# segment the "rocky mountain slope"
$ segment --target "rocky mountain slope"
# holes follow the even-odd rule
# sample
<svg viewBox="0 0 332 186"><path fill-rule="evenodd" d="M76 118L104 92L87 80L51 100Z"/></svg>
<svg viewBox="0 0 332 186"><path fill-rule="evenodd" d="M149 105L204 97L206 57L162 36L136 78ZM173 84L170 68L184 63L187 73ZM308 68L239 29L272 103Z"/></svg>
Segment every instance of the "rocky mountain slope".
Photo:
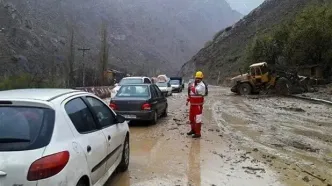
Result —
<svg viewBox="0 0 332 186"><path fill-rule="evenodd" d="M102 23L106 24L108 29L108 42L110 47L109 56L109 61L112 67L134 73L151 73L161 70L168 72L175 72L187 60L218 30L232 24L241 18L241 14L231 9L225 0L183 0L179 1L173 0L101 0L97 1L81 0L0 0L0 19L1 23L0 38L0 60L1 64L0 73L4 76L25 72L40 74L52 74L56 68L59 76L64 73L68 54L71 34L70 30L74 30L74 43L75 49L84 47L91 49L86 52L85 58L88 68L95 69L99 60L99 55L101 39L101 27ZM76 71L82 61L82 52L75 50Z"/></svg>
<svg viewBox="0 0 332 186"><path fill-rule="evenodd" d="M265 0L260 6L232 26L218 32L211 42L211 44L202 49L189 61L182 66L180 73L184 76L191 77L195 70L201 70L205 72L205 76L210 83L222 83L225 79L238 73L238 69L244 66L244 56L247 45L251 43L255 36L270 32L273 28L286 20L292 19L300 11L307 5L312 2L317 2L314 0Z"/></svg>

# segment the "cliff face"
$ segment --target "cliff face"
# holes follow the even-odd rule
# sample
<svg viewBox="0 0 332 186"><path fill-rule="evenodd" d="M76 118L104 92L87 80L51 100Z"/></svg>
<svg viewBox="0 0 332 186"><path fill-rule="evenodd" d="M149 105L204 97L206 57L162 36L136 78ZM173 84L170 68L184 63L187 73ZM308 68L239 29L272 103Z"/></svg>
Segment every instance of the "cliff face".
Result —
<svg viewBox="0 0 332 186"><path fill-rule="evenodd" d="M85 58L88 68L95 69L99 60L101 39L100 35L102 22L106 24L108 29L109 61L112 67L134 73L152 74L161 71L168 73L175 73L185 61L189 59L205 42L209 38L217 31L235 22L241 18L241 14L232 10L226 1L221 0L184 0L180 1L172 0L147 0L143 1L131 0L102 0L98 1L78 0L0 0L0 17L2 25L0 32L0 58L1 62L0 73L6 76L21 73L53 74L55 66L59 77L64 73L69 51L70 31L74 30L75 61L76 70L82 62L82 53L75 49L83 47L91 49L85 53Z"/></svg>
<svg viewBox="0 0 332 186"><path fill-rule="evenodd" d="M311 2L315 0L265 0L260 6L232 26L222 30L216 34L211 44L201 49L197 54L193 56L191 60L184 64L181 69L180 74L186 77L191 77L195 70L202 70L205 74L205 76L210 83L221 83L226 79L238 73L238 69L244 65L244 56L247 45L250 44L255 36L270 32L272 28L286 20L293 19L295 15ZM218 78L220 82L217 82Z"/></svg>

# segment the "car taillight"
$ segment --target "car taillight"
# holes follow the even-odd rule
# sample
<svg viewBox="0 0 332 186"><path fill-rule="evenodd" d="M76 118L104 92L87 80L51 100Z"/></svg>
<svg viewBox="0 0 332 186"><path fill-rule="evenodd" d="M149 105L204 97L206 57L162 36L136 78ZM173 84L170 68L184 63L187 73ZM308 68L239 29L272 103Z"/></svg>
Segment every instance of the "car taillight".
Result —
<svg viewBox="0 0 332 186"><path fill-rule="evenodd" d="M31 164L31 165L28 172L27 179L29 181L34 181L43 179L51 177L59 173L67 164L70 156L68 151L64 151L58 153L47 156L37 160Z"/></svg>
<svg viewBox="0 0 332 186"><path fill-rule="evenodd" d="M142 110L151 110L151 105L148 103L146 103L142 105Z"/></svg>
<svg viewBox="0 0 332 186"><path fill-rule="evenodd" d="M117 108L116 104L112 103L110 103L109 107L110 105L110 109L111 108L114 110L118 109Z"/></svg>

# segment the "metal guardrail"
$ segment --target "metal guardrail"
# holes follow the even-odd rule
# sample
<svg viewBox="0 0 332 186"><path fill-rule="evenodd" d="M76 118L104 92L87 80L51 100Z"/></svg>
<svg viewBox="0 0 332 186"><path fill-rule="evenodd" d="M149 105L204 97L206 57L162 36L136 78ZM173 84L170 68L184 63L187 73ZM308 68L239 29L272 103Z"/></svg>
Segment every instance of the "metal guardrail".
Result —
<svg viewBox="0 0 332 186"><path fill-rule="evenodd" d="M84 91L92 93L103 99L110 97L111 97L111 93L113 86L101 86L97 87L76 87L75 89Z"/></svg>

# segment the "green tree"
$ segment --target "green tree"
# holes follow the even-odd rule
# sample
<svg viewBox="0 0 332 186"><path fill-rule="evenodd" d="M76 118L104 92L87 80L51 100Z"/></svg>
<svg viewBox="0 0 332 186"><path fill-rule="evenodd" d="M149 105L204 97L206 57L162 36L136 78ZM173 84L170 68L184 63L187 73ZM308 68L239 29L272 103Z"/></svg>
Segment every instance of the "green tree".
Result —
<svg viewBox="0 0 332 186"><path fill-rule="evenodd" d="M287 48L288 58L293 64L322 64L327 63L331 60L332 38L332 5L326 6L316 6L310 7L304 10L295 20L291 31L289 40Z"/></svg>
<svg viewBox="0 0 332 186"><path fill-rule="evenodd" d="M259 38L255 39L255 40L249 48L248 47L247 54L247 63L249 64L258 62L262 62L262 61L266 62L270 64L275 64L277 61L279 51L278 50L277 44L273 38L268 36L266 36Z"/></svg>
<svg viewBox="0 0 332 186"><path fill-rule="evenodd" d="M321 64L319 65L331 66L332 56L332 3L323 5L311 6L307 8L302 12L292 21L285 23L277 28L271 33L265 36L261 36L255 39L247 48L246 55L247 63L249 64L261 61L265 61L271 64L276 64L280 62L280 59L285 59L285 62L289 65Z"/></svg>

